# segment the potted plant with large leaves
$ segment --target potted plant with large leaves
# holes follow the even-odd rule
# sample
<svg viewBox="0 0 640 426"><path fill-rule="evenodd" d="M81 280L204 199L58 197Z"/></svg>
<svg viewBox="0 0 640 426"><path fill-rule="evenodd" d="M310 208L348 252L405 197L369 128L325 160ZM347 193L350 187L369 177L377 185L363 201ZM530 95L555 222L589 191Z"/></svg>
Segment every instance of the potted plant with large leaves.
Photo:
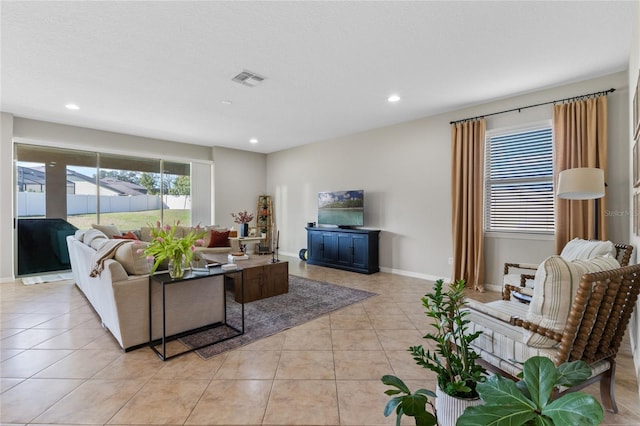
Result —
<svg viewBox="0 0 640 426"><path fill-rule="evenodd" d="M585 425L597 425L603 420L603 409L597 399L590 395L580 392L567 393L557 397L558 386L571 387L581 384L591 376L591 368L583 361L575 361L562 364L557 368L549 358L537 356L528 359L523 365L521 380L517 382L495 375L476 387L485 404L467 408L457 422L457 426L468 426L485 425L500 426L523 425Z"/></svg>
<svg viewBox="0 0 640 426"><path fill-rule="evenodd" d="M476 361L481 357L472 349L471 344L482 333L478 332L469 333L469 321L466 317L469 313L465 309L465 280L458 280L452 283L445 289L443 280L437 280L432 291L426 294L421 298L427 317L431 318L432 330L423 337L435 345L435 350L425 350L422 345L409 347L409 350L417 364L436 373L438 386L435 407L432 406L434 416L441 426L454 425L457 418L468 405L480 403L476 385L485 380L485 369ZM395 408L399 422L401 415L415 416L417 425L436 423L418 423L418 417L425 418L426 404L430 403L427 396L432 396L423 389L412 393L398 377L388 375L383 377L383 383L395 388L386 391L387 395L397 395L403 392L404 396L397 396L388 403L384 414L388 416ZM421 403L423 408L415 407Z"/></svg>

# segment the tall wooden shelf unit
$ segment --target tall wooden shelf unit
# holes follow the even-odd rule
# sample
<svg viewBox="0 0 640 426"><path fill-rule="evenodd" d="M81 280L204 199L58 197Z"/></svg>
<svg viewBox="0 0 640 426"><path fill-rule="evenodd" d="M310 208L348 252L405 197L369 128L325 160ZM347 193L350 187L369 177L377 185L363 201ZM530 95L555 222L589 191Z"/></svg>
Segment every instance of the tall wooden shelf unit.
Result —
<svg viewBox="0 0 640 426"><path fill-rule="evenodd" d="M256 215L257 221L257 232L261 235L262 233L266 234L264 245L268 248L269 254L273 249L272 245L273 241L274 223L272 200L271 195L259 195L257 202L257 211Z"/></svg>

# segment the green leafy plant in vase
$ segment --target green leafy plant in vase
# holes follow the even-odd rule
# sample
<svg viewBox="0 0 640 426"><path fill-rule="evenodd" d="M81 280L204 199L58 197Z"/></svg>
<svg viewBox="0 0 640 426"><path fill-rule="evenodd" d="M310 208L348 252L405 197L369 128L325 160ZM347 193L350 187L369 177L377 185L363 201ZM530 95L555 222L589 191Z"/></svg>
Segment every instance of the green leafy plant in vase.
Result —
<svg viewBox="0 0 640 426"><path fill-rule="evenodd" d="M467 404L480 402L476 386L485 380L485 369L476 361L481 357L471 348L471 344L482 332L468 333L469 321L466 317L470 314L465 309L465 280L458 280L449 284L446 290L443 280L437 280L432 291L424 295L421 300L427 317L431 319L430 326L434 329L423 337L434 344L435 350L425 350L422 345L409 347L409 350L417 364L436 373L439 390L447 396L461 400L462 407L458 409L461 414ZM402 415L415 417L416 425L433 425L432 420L454 425L457 414L449 408L438 417L438 407L445 397L437 398L435 406L427 399L436 395L432 392L422 389L412 393L401 379L388 375L382 378L382 382L395 388L386 391L387 396L402 394L393 398L385 407L385 416L390 415L395 408L398 423ZM427 404L432 406L433 416L426 409Z"/></svg>
<svg viewBox="0 0 640 426"><path fill-rule="evenodd" d="M592 396L581 392L570 392L558 396L557 391L559 387L571 387L579 385L589 378L592 372L588 364L581 360L565 363L556 367L552 361L545 357L536 356L528 359L523 365L523 369L518 383L495 374L484 383L479 384L477 388L484 405L467 408L457 422L457 426L470 426L481 425L504 426L521 425L534 426L538 425L547 426L575 425L586 426L600 424L603 418L603 410L598 400Z"/></svg>
<svg viewBox="0 0 640 426"><path fill-rule="evenodd" d="M185 265L189 264L192 258L196 245L202 245L204 242L202 238L206 232L198 227L192 229L183 237L176 237L179 221L174 226L168 225L162 226L158 220L155 227L151 227L152 240L149 245L144 251L148 260L154 262L151 271L152 275L163 261L168 260L169 264L169 273L172 278L181 278L184 274Z"/></svg>

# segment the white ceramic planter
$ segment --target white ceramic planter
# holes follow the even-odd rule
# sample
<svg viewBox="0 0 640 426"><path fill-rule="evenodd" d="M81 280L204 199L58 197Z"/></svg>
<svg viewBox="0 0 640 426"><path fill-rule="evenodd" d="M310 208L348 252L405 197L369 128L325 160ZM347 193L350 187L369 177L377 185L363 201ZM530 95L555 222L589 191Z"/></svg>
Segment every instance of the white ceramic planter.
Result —
<svg viewBox="0 0 640 426"><path fill-rule="evenodd" d="M444 393L437 385L436 392L437 397L435 403L438 422L439 426L455 426L457 420L462 414L467 407L483 404L481 398L465 399L456 398Z"/></svg>

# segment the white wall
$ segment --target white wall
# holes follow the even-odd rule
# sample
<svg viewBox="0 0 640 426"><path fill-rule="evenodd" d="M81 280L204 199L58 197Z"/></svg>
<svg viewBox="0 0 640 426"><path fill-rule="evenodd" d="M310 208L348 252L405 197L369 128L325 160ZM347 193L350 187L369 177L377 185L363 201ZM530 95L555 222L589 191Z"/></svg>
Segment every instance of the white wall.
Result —
<svg viewBox="0 0 640 426"><path fill-rule="evenodd" d="M238 225L234 223L231 213L245 210L254 214L254 220L250 223L250 227L256 226L255 215L257 208L258 195L267 193L265 180L266 172L266 155L257 153L220 147L213 148L215 189L214 190L214 222L219 225L238 229ZM277 223L279 213L276 208L274 215Z"/></svg>
<svg viewBox="0 0 640 426"><path fill-rule="evenodd" d="M13 224L13 204L7 201L13 198L12 169L13 171L13 141L84 150L93 150L105 153L115 153L136 156L151 156L162 159L188 161L195 165L192 184L192 195L198 210L192 219L195 223L210 224L212 217L212 190L213 182L211 178L212 151L210 147L141 137L21 118L3 112L0 151L0 192L6 197L0 205L0 279L6 280L13 278L13 255L14 251Z"/></svg>
<svg viewBox="0 0 640 426"><path fill-rule="evenodd" d="M628 83L629 87L628 100L629 109L628 118L628 153L633 153L632 147L634 143L632 130L633 114L632 104L636 85L638 81L640 70L640 7L636 1L635 23L632 25L633 31L630 46L630 53L628 73ZM630 327L629 331L638 385L640 391L640 300L636 303L636 308L630 322ZM633 216L640 213L632 208L628 209L629 241L635 246L635 258L632 263L636 262L638 250L640 250L640 237L633 235L633 229L632 224ZM626 187L626 191L630 204L633 197L634 189L631 181ZM633 177L632 170L633 162L632 155L628 155L627 160L629 175Z"/></svg>
<svg viewBox="0 0 640 426"><path fill-rule="evenodd" d="M628 162L626 119L628 115L626 71L596 79L515 97L449 113L269 154L267 158L267 191L275 196L275 210L279 216L281 252L295 255L306 243L305 223L317 219L316 195L318 191L356 189L365 189L365 227L382 229L380 240L380 264L383 270L428 278L449 278L452 272L447 259L452 256L450 176L450 121L613 88L617 89L609 98L609 166L607 207L613 210L628 211L628 195L624 190L629 178L627 169L618 165ZM501 282L502 266L505 261L540 261L554 251L553 237L526 239L510 236L487 237L486 254L486 282L493 285ZM551 119L553 106L549 105L486 118L488 130ZM616 241L628 241L629 226L627 218L611 216L606 219L610 230L609 238Z"/></svg>

